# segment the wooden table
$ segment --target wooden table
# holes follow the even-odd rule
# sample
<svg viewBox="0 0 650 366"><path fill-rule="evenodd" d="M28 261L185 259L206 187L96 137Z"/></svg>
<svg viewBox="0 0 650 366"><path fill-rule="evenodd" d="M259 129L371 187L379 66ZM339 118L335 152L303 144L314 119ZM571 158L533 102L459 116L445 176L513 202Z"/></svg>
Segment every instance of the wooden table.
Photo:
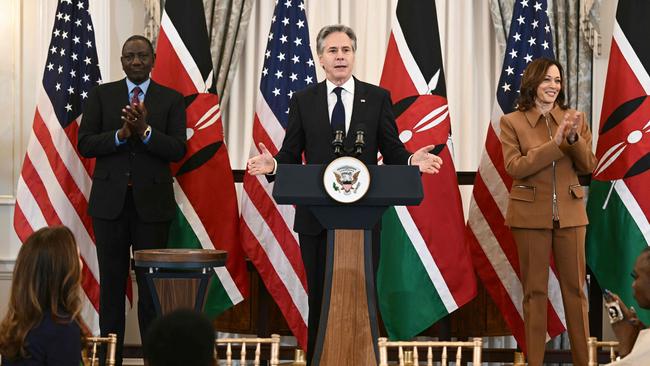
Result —
<svg viewBox="0 0 650 366"><path fill-rule="evenodd" d="M200 249L151 249L134 251L135 266L148 268L148 272L145 274L153 299L157 314L162 315L180 308L189 308L202 312L209 282L215 273L214 268L224 266L227 258L227 252L222 250Z"/></svg>

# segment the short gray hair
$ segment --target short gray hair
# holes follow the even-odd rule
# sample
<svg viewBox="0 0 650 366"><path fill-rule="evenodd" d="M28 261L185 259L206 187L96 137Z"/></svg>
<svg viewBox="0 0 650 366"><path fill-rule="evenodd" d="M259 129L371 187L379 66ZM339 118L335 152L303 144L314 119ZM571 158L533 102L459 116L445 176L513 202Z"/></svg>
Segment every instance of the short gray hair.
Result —
<svg viewBox="0 0 650 366"><path fill-rule="evenodd" d="M353 29L345 25L339 24L335 25L329 25L322 28L319 32L317 38L317 54L322 55L324 51L324 39L328 36L333 33L341 32L346 34L350 39L352 44L352 48L356 53L357 45L357 40L356 35Z"/></svg>

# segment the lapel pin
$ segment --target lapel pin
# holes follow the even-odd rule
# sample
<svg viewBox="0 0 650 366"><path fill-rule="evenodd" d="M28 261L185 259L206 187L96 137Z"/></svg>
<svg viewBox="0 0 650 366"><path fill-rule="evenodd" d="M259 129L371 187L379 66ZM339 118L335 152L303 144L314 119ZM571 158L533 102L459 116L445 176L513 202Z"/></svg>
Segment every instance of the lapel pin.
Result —
<svg viewBox="0 0 650 366"><path fill-rule="evenodd" d="M360 99L360 103L364 103L367 101L364 99Z"/></svg>

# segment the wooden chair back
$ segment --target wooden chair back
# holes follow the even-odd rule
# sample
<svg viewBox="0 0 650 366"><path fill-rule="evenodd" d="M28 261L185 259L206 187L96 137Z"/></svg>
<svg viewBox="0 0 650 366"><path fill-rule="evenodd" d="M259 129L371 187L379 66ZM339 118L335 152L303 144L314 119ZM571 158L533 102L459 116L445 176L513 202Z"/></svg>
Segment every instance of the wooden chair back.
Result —
<svg viewBox="0 0 650 366"><path fill-rule="evenodd" d="M473 365L480 365L482 352L482 338L475 338L471 341L465 342L433 341L389 341L383 337L378 339L379 353L380 359L379 366L388 366L388 348L397 348L399 366L419 365L419 359L418 348L426 348L426 358L427 366L433 366L433 349L441 349L441 361L442 366L447 366L449 354L448 349L456 348L455 357L456 365L459 365L461 361L463 348L473 349L473 355L472 359Z"/></svg>
<svg viewBox="0 0 650 366"><path fill-rule="evenodd" d="M225 345L225 356L226 366L232 366L233 362L233 348L239 349L239 358L241 365L247 365L247 347L255 347L253 354L253 364L256 366L260 366L261 352L261 344L270 344L271 350L269 362L270 366L275 366L279 365L280 336L274 333L270 338L220 338L215 341L216 345ZM215 355L218 362L220 359L216 348L215 347Z"/></svg>

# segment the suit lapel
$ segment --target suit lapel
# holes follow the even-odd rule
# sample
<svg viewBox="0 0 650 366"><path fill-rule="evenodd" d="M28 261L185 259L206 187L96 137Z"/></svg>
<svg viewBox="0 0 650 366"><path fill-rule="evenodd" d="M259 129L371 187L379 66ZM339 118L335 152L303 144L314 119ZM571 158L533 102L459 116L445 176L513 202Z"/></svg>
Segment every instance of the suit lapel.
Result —
<svg viewBox="0 0 650 366"><path fill-rule="evenodd" d="M314 128L316 128L319 134L323 134L324 136L328 136L332 134L330 121L328 107L328 100L327 89L325 81L322 81L314 91L314 100L312 104L316 109L314 115Z"/></svg>
<svg viewBox="0 0 650 366"><path fill-rule="evenodd" d="M130 103L128 86L126 80L126 78L124 78L117 84L120 92L119 94L117 93L114 95L122 95L122 97L121 101L124 106L128 105Z"/></svg>
<svg viewBox="0 0 650 366"><path fill-rule="evenodd" d="M346 137L346 145L348 145L356 139L356 132L358 129L358 125L364 120L363 116L365 116L366 111L366 107L367 89L364 84L355 78L354 79L355 86L354 89L354 94L352 114L348 131Z"/></svg>
<svg viewBox="0 0 650 366"><path fill-rule="evenodd" d="M148 88L147 87L147 92L144 99L144 103L147 110L149 112L155 109L156 108L155 106L157 98L156 95L158 91L158 84L156 84L152 79Z"/></svg>
<svg viewBox="0 0 650 366"><path fill-rule="evenodd" d="M108 111L109 109L110 118L104 121L104 127L108 130L120 129L123 123L121 119L122 114L121 110L129 104L128 87L126 83L126 77L124 79L106 84L106 87L109 88L106 94L110 97L106 98L109 103Z"/></svg>

